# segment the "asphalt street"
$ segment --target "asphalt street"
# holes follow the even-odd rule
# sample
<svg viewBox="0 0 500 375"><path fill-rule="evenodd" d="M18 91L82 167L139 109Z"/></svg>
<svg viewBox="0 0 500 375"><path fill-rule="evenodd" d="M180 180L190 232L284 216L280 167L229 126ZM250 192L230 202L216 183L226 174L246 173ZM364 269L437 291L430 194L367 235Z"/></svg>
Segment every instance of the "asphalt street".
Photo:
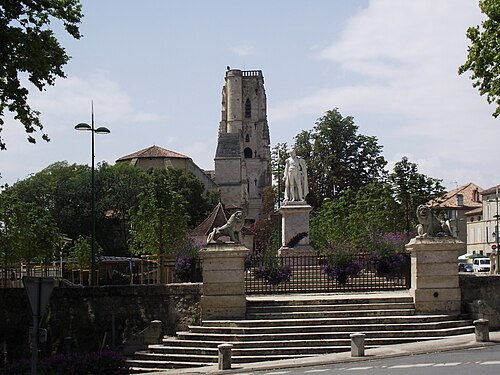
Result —
<svg viewBox="0 0 500 375"><path fill-rule="evenodd" d="M292 369L258 371L248 372L238 372L234 374L243 375L257 374L262 375L284 375L301 374L322 375L333 374L372 375L425 375L429 374L444 375L495 375L500 374L500 346L491 346L443 352L401 357L366 360L364 362L336 364Z"/></svg>

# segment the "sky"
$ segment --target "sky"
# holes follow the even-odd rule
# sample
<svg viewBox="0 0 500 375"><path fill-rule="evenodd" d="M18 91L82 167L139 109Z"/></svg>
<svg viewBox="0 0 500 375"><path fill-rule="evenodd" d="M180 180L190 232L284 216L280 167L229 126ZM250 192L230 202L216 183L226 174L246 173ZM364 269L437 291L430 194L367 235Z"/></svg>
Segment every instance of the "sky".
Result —
<svg viewBox="0 0 500 375"><path fill-rule="evenodd" d="M389 169L405 155L418 166L420 172L442 180L449 189L472 182L486 189L500 183L497 143L500 138L500 120L492 117L493 107L477 92L467 74L459 76L456 70L466 59L468 42L465 35L468 27L479 24L484 18L476 0L252 0L142 0L83 0L82 39L74 40L55 22L54 29L71 59L64 69L67 77L41 93L31 87L28 103L37 110L52 141L44 142L38 132L36 145L28 143L22 125L8 116L2 134L8 149L0 152L0 185L23 179L58 161L90 165L91 157L90 133L74 131L74 124L90 121L91 103L93 99L96 126L107 126L112 132L108 135L95 135L95 163L103 161L112 164L120 157L154 145L190 156L201 168L212 170L221 111L221 94L226 68L263 71L268 104L268 119L272 144L286 142L293 146L293 137L303 130L309 130L326 111L336 107L343 116L352 116L361 134L377 137Z"/></svg>

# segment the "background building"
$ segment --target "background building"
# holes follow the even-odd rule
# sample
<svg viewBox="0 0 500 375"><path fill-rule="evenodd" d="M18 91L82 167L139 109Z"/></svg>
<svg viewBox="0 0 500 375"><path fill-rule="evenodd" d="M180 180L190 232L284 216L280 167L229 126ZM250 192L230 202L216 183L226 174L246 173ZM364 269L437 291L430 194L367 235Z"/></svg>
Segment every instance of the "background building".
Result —
<svg viewBox="0 0 500 375"><path fill-rule="evenodd" d="M470 254L477 254L490 255L498 244L499 230L499 217L500 207L499 196L500 184L491 188L481 191L482 206L467 213L467 252Z"/></svg>
<svg viewBox="0 0 500 375"><path fill-rule="evenodd" d="M444 196L431 202L430 206L445 210L446 217L450 222L453 236L458 238L465 243L467 243L467 222L466 213L477 208L482 207L481 196L483 189L479 186L471 182L465 185L452 190L444 194Z"/></svg>
<svg viewBox="0 0 500 375"><path fill-rule="evenodd" d="M226 73L225 82L222 92L222 108L217 147L215 158L215 181L219 188L222 203L227 207L240 207L244 212L247 219L254 220L258 219L262 201L262 191L264 187L271 186L270 149L270 140L267 116L266 98L263 75L260 70L245 71L228 69Z"/></svg>
<svg viewBox="0 0 500 375"><path fill-rule="evenodd" d="M149 171L153 169L171 167L189 171L191 172L203 182L206 190L213 190L218 188L210 176L210 171L206 172L197 166L190 157L155 145L152 146L144 149L122 157L115 161L118 163L128 163L145 171Z"/></svg>

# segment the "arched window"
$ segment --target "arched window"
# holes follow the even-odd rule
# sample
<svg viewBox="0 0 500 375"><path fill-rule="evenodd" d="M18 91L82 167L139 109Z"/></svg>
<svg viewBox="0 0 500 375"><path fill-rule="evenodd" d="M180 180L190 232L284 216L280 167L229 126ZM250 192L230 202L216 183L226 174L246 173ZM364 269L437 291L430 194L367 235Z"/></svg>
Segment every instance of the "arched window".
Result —
<svg viewBox="0 0 500 375"><path fill-rule="evenodd" d="M250 142L250 138L248 133L247 135L246 133L245 142Z"/></svg>
<svg viewBox="0 0 500 375"><path fill-rule="evenodd" d="M244 157L247 158L251 158L253 157L253 153L252 149L247 147L247 148L244 149Z"/></svg>
<svg viewBox="0 0 500 375"><path fill-rule="evenodd" d="M250 118L251 116L251 104L250 99L247 98L246 102L245 103L245 118Z"/></svg>

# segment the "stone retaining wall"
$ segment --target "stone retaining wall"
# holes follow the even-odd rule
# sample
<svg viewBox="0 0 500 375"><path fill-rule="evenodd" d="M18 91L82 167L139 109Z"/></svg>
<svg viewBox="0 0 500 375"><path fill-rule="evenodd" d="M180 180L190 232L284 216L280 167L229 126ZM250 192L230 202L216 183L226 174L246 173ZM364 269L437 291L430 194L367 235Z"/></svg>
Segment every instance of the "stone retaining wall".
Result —
<svg viewBox="0 0 500 375"><path fill-rule="evenodd" d="M469 313L473 319L488 319L489 323L490 329L496 330L500 329L500 275L474 274L460 274L459 281L461 291L462 305L462 311Z"/></svg>
<svg viewBox="0 0 500 375"><path fill-rule="evenodd" d="M114 316L115 326L115 343L117 347L126 339L146 328L152 320L162 320L164 334L172 335L179 330L185 330L189 324L199 323L200 313L201 283L187 283L183 284L122 286L107 286L91 288L55 288L52 295L46 312L40 326L48 329L48 340L46 344L41 344L42 356L64 351L64 338L70 335L73 339L73 350L81 352L99 350L104 342L104 347L112 348L112 322ZM11 362L21 358L30 358L28 328L32 322L31 309L24 289L0 289L0 366L7 361Z"/></svg>

